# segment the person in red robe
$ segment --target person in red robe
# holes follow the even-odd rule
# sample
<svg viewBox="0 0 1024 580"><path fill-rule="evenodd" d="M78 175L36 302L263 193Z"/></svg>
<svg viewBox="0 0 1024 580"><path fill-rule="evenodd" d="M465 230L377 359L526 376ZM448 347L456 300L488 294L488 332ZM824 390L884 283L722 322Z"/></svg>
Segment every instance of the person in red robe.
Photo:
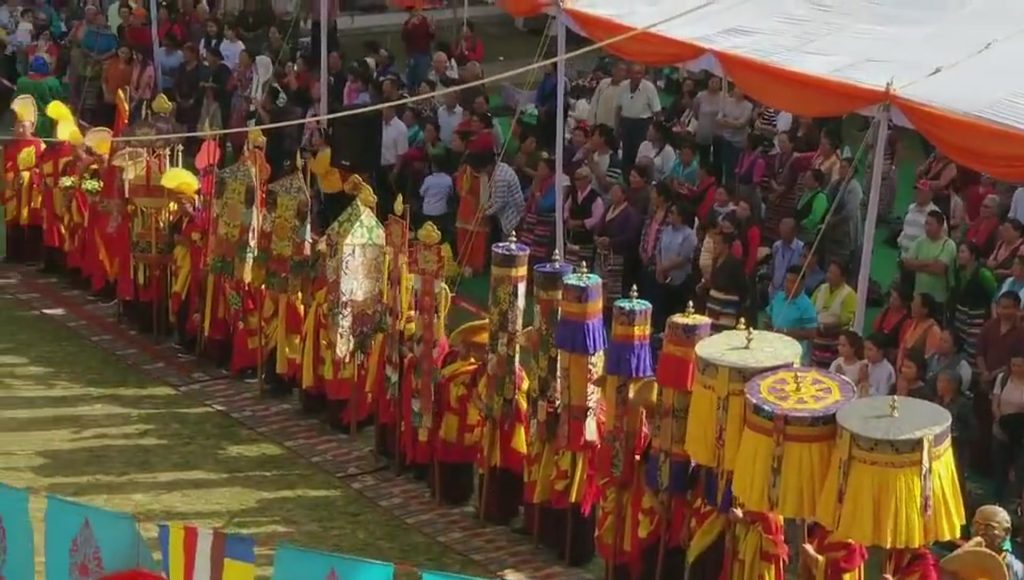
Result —
<svg viewBox="0 0 1024 580"><path fill-rule="evenodd" d="M15 116L14 137L4 145L4 171L6 184L3 194L4 213L7 241L7 259L14 262L38 263L42 257L41 212L41 177L38 167L45 146L41 140L34 136L38 114L34 98L28 95L21 95L12 101L11 108Z"/></svg>

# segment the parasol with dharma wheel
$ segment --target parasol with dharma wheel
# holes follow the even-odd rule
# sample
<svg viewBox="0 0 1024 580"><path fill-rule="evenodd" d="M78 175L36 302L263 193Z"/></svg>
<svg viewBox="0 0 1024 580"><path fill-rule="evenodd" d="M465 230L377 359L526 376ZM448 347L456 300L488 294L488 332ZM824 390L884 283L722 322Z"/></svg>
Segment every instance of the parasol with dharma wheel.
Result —
<svg viewBox="0 0 1024 580"><path fill-rule="evenodd" d="M746 328L742 320L737 330L725 331L701 340L694 348L697 370L691 397L685 439L685 449L694 464L712 470L714 477L705 471L703 496L710 504L725 508L731 506L731 480L743 427L745 386L750 379L763 372L775 369L792 367L802 357L802 348L799 342L785 335Z"/></svg>
<svg viewBox="0 0 1024 580"><path fill-rule="evenodd" d="M790 369L780 369L760 374L746 384L746 408L742 438L738 447L732 488L735 497L746 509L763 513L773 512L786 518L813 519L821 487L826 479L837 432L836 412L856 397L856 386L843 376L815 368L798 367Z"/></svg>
<svg viewBox="0 0 1024 580"><path fill-rule="evenodd" d="M831 528L836 537L846 538L864 545L895 549L910 549L959 538L965 515L951 443L951 414L937 404L913 398L893 396L861 398L846 405L837 412L838 434L829 469L818 501L816 521Z"/></svg>

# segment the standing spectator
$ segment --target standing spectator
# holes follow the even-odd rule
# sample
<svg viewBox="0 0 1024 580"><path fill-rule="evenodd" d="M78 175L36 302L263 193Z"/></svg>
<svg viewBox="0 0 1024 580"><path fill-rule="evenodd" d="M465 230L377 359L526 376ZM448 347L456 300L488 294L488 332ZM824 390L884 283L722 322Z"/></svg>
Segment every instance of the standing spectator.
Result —
<svg viewBox="0 0 1024 580"><path fill-rule="evenodd" d="M657 243L657 250L653 257L654 281L657 285L654 295L653 329L663 329L667 318L685 304L692 292L691 285L693 259L698 243L697 236L693 229L694 216L683 206L677 203L668 207L666 212L667 222L660 232Z"/></svg>
<svg viewBox="0 0 1024 580"><path fill-rule="evenodd" d="M178 37L171 35L167 35L164 39L161 46L156 52L155 59L159 67L161 76L160 81L160 91L171 92L177 72L183 61L183 55L178 45Z"/></svg>
<svg viewBox="0 0 1024 580"><path fill-rule="evenodd" d="M599 192L594 186L594 177L586 166L575 171L573 179L573 187L565 202L564 208L566 239L566 261L575 266L585 262L593 263L594 247L594 233L604 213L604 203Z"/></svg>
<svg viewBox="0 0 1024 580"><path fill-rule="evenodd" d="M234 70L233 91L230 115L228 122L228 128L240 128L245 126L248 120L251 106L252 87L255 80L255 72L254 65L251 55L246 49L240 53L238 67ZM234 152L242 152L247 136L245 132L237 132L226 136ZM314 152L319 149L319 143L310 143L311 148Z"/></svg>
<svg viewBox="0 0 1024 580"><path fill-rule="evenodd" d="M554 248L556 197L556 187L563 185L561 172L557 171L554 158L545 154L541 158L527 195L522 231L522 242L530 248L530 264L536 264L550 260Z"/></svg>
<svg viewBox="0 0 1024 580"><path fill-rule="evenodd" d="M823 225L829 206L829 200L823 188L827 185L826 176L821 169L812 169L804 174L803 181L804 191L797 203L795 217L799 225L799 235L805 244L813 244L819 230Z"/></svg>
<svg viewBox="0 0 1024 580"><path fill-rule="evenodd" d="M556 145L555 138L557 119L557 115L564 115L565 111L559 111L557 107L558 87L555 65L553 63L546 66L541 80L536 91L535 100L538 116L537 122L539 135L543 147L553 149Z"/></svg>
<svg viewBox="0 0 1024 580"><path fill-rule="evenodd" d="M655 181L661 181L669 177L670 172L676 161L676 153L671 143L673 137L671 129L661 121L655 120L650 125L647 131L647 139L640 144L636 155L636 159L650 159L653 163L653 177Z"/></svg>
<svg viewBox="0 0 1024 580"><path fill-rule="evenodd" d="M961 242L957 254L948 316L952 322L952 327L967 356L974 360L977 338L982 326L989 317L990 307L995 297L998 285L992 272L982 263L977 246L970 242Z"/></svg>
<svg viewBox="0 0 1024 580"><path fill-rule="evenodd" d="M628 85L621 90L618 106L618 130L622 143L622 160L624 168L631 168L635 162L638 149L647 136L647 132L655 116L660 114L661 110L660 100L656 86L645 78L645 67L635 64L630 67Z"/></svg>
<svg viewBox="0 0 1024 580"><path fill-rule="evenodd" d="M585 166L588 170L588 175L592 176L593 184L599 197L602 197L609 192L612 185L621 181L623 174L623 166L617 153L618 143L613 130L610 126L600 125L595 128L591 137Z"/></svg>
<svg viewBox="0 0 1024 580"><path fill-rule="evenodd" d="M129 47L123 45L118 48L116 57L108 61L104 66L102 83L105 113L103 117L107 122L100 124L111 127L114 120L114 108L118 91L128 89L131 85L133 69L133 53Z"/></svg>
<svg viewBox="0 0 1024 580"><path fill-rule="evenodd" d="M846 155L840 162L837 178L829 187L828 194L834 207L832 215L827 224L823 238L825 256L827 260L837 260L846 264L859 265L859 261L854 259L862 242L862 227L863 221L861 212L863 197L863 191L859 181L851 174L853 159Z"/></svg>
<svg viewBox="0 0 1024 580"><path fill-rule="evenodd" d="M469 145L468 160L473 170L479 174L490 176L488 187L488 195L483 213L491 218L491 244L506 240L521 223L525 209L525 201L518 177L515 172L508 164L496 160L493 140L476 138Z"/></svg>
<svg viewBox="0 0 1024 580"><path fill-rule="evenodd" d="M819 325L815 336L811 355L813 364L821 368L826 368L836 356L836 345L839 332L848 329L852 323L856 313L856 292L846 283L847 271L845 264L837 261L830 261L827 266L825 282L814 291L811 298L818 316Z"/></svg>
<svg viewBox="0 0 1024 580"><path fill-rule="evenodd" d="M290 49L284 40L278 26L273 25L268 28L267 44L264 50L264 54L266 54L276 66L280 64L290 61Z"/></svg>
<svg viewBox="0 0 1024 580"><path fill-rule="evenodd" d="M996 296L1001 296L1008 292L1017 293L1024 302L1024 255L1016 255L1013 260L1013 265L1010 271L1011 275L1004 280Z"/></svg>
<svg viewBox="0 0 1024 580"><path fill-rule="evenodd" d="M1000 202L998 196L993 193L984 198L979 207L977 216L969 225L964 239L976 245L982 258L987 259L992 253L995 247L1001 222L1000 215Z"/></svg>
<svg viewBox="0 0 1024 580"><path fill-rule="evenodd" d="M779 222L784 218L794 216L800 196L799 186L799 178L808 167L809 160L806 155L797 154L793 147L789 134L782 133L776 138L778 150L769 160L768 169L767 195L764 200L765 210L765 239L770 242L778 239Z"/></svg>
<svg viewBox="0 0 1024 580"><path fill-rule="evenodd" d="M154 96L154 90L156 81L154 67L152 61L145 53L134 51L132 62L132 72L129 96L129 103L133 121L139 118L143 110Z"/></svg>
<svg viewBox="0 0 1024 580"><path fill-rule="evenodd" d="M801 289L801 265L793 265L786 269L783 289L772 297L768 310L770 328L774 331L788 336L800 342L803 349L803 362L808 362L810 355L810 341L814 338L818 323L817 313L811 300Z"/></svg>
<svg viewBox="0 0 1024 580"><path fill-rule="evenodd" d="M1012 196L1007 218L1010 219L1015 219L1024 224L1024 185L1016 188Z"/></svg>
<svg viewBox="0 0 1024 580"><path fill-rule="evenodd" d="M437 109L437 118L440 129L440 136L442 141L446 144L450 144L454 135L455 129L463 121L463 109L458 103L458 93L454 91L442 95L443 105Z"/></svg>
<svg viewBox="0 0 1024 580"><path fill-rule="evenodd" d="M1024 342L1024 331L1021 327L1021 297L1018 293L1008 292L998 296L995 310L996 316L984 325L978 337L976 365L979 383L974 395L976 418L980 426L993 425L993 418L997 424L1002 410L999 404L1006 396L1005 389L998 389L997 378L1010 368L1011 360L1019 353ZM975 459L974 468L984 473L989 473L992 466L989 460L993 442L991 429L981 428L973 455ZM1017 395L1016 401L1024 402L1024 396Z"/></svg>
<svg viewBox="0 0 1024 580"><path fill-rule="evenodd" d="M890 290L887 304L880 314L876 317L873 328L874 335L877 341L876 345L885 351L887 357L894 360L896 351L899 345L901 334L910 318L910 306L914 296L900 285L894 285Z"/></svg>
<svg viewBox="0 0 1024 580"><path fill-rule="evenodd" d="M928 215L933 211L939 211L938 207L932 202L933 196L932 192L925 188L917 188L915 192L915 201L909 207L903 220L903 227L897 239L897 244L899 248L901 261L910 254L912 248L917 240L925 235L925 223ZM911 292L914 290L912 272L909 272L902 263L901 265L900 282L906 286Z"/></svg>
<svg viewBox="0 0 1024 580"><path fill-rule="evenodd" d="M591 98L591 104L588 116L588 122L593 126L604 124L616 129L618 103L620 102L620 95L624 87L627 68L623 62L617 62L612 65L610 77L603 79L597 86Z"/></svg>
<svg viewBox="0 0 1024 580"><path fill-rule="evenodd" d="M695 186L698 180L699 162L697 158L695 145L691 143L683 143L679 149L679 154L674 163L668 177L668 181L673 188L680 189L685 186Z"/></svg>
<svg viewBox="0 0 1024 580"><path fill-rule="evenodd" d="M210 18L205 22L204 31L204 35L200 41L199 46L200 55L205 59L208 51L213 48L219 49L224 40L224 34L221 22L218 18Z"/></svg>
<svg viewBox="0 0 1024 580"><path fill-rule="evenodd" d="M767 180L767 160L765 156L762 136L756 133L750 133L747 138L746 147L739 154L735 169L734 181L737 200L745 200L753 209L759 218L762 214L762 198L761 191Z"/></svg>
<svg viewBox="0 0 1024 580"><path fill-rule="evenodd" d="M945 216L939 211L933 210L928 213L925 223L925 235L915 241L904 261L904 265L909 271L914 273L914 292L930 294L942 308L947 303L950 286L949 281L953 272L957 253L956 244L945 233Z"/></svg>
<svg viewBox="0 0 1024 580"><path fill-rule="evenodd" d="M482 41L475 35L475 25L472 21L466 20L454 56L456 63L461 67L467 66L471 62L482 63L484 59L484 47Z"/></svg>
<svg viewBox="0 0 1024 580"><path fill-rule="evenodd" d="M153 54L152 31L148 21L148 12L143 8L139 7L132 10L131 14L125 28L124 42L133 50L146 54Z"/></svg>
<svg viewBox="0 0 1024 580"><path fill-rule="evenodd" d="M454 63L445 52L437 51L432 58L430 71L427 74L427 78L435 83L440 87L450 87L455 85L458 81L458 70Z"/></svg>
<svg viewBox="0 0 1024 580"><path fill-rule="evenodd" d="M406 86L414 90L427 77L431 62L431 47L435 37L434 24L425 16L417 2L410 10L409 16L403 24L401 32L401 37L408 59L406 78Z"/></svg>
<svg viewBox="0 0 1024 580"><path fill-rule="evenodd" d="M378 196L378 212L385 216L390 212L394 201L394 184L397 177L396 173L399 161L408 149L408 128L396 115L396 110L394 106L387 106L382 109L381 163L377 178L376 189Z"/></svg>
<svg viewBox="0 0 1024 580"><path fill-rule="evenodd" d="M1009 276L1014 260L1017 256L1024 255L1024 224L1014 218L1009 218L999 227L998 234L999 239L994 250L987 261L987 265L993 272L998 280L1002 281Z"/></svg>
<svg viewBox="0 0 1024 580"><path fill-rule="evenodd" d="M946 216L948 221L952 218L951 211L951 198L952 192L951 187L957 177L957 166L943 153L936 151L918 168L916 188L929 190L933 194L935 203Z"/></svg>
<svg viewBox="0 0 1024 580"><path fill-rule="evenodd" d="M201 111L204 92L201 85L207 74L205 67L201 64L196 46L192 44L186 44L182 51L183 61L177 71L173 87L173 95L176 105L176 120L191 132L196 131Z"/></svg>
<svg viewBox="0 0 1024 580"><path fill-rule="evenodd" d="M936 352L941 334L941 327L938 321L940 317L940 308L933 296L927 293L917 293L912 300L910 310L910 320L903 326L896 357L896 368L900 368L904 359L908 353L915 353L923 357L929 356Z"/></svg>
<svg viewBox="0 0 1024 580"><path fill-rule="evenodd" d="M706 314L712 321L712 328L717 331L735 328L737 321L748 298L749 282L743 271L743 262L733 254L732 248L735 241L734 235L720 232L714 232L708 235L714 237L714 253L707 289Z"/></svg>
<svg viewBox="0 0 1024 580"><path fill-rule="evenodd" d="M779 224L779 239L774 242L771 247L771 269L772 275L769 290L769 300L777 294L783 291L786 274L792 265L800 265L804 252L804 243L796 237L796 221L792 218L784 218Z"/></svg>
<svg viewBox="0 0 1024 580"><path fill-rule="evenodd" d="M642 217L646 216L653 197L654 197L652 184L657 182L652 181L648 168L642 165L636 165L629 173L626 183L627 192L626 190L627 199L630 204Z"/></svg>
<svg viewBox="0 0 1024 580"><path fill-rule="evenodd" d="M219 123L210 123L210 127L226 127L229 122L233 89L233 75L231 70L225 62L219 48L211 47L206 51L206 59L209 70L209 78L206 84L208 100L216 105L219 116ZM274 160L268 160L272 165Z"/></svg>
<svg viewBox="0 0 1024 580"><path fill-rule="evenodd" d="M224 63L233 71L237 70L241 52L247 48L238 35L239 29L233 25L228 25L224 27L224 38L219 48L224 59Z"/></svg>
<svg viewBox="0 0 1024 580"><path fill-rule="evenodd" d="M886 396L891 393L896 381L895 370L885 354L884 339L877 334L873 334L864 341L864 350L866 365L858 382L858 396Z"/></svg>
<svg viewBox="0 0 1024 580"><path fill-rule="evenodd" d="M288 99L279 85L271 85L259 105L258 112L260 124L292 123L288 125L265 130L266 144L265 157L270 166L269 182L279 179L288 173L298 155L302 139L303 124L293 122L302 119L302 110Z"/></svg>
<svg viewBox="0 0 1024 580"><path fill-rule="evenodd" d="M993 429L994 443L992 451L996 464L995 481L995 496L999 502L1005 501L1004 489L1010 481L1019 481L1014 475L1019 472L1016 459L1019 455L1019 449L1024 437L1024 359L1019 344L1010 356L1007 368L1000 372L994 382L991 407L994 422Z"/></svg>
<svg viewBox="0 0 1024 580"><path fill-rule="evenodd" d="M721 168L723 178L731 184L735 178L737 164L741 153L747 144L753 110L753 105L745 96L740 88L734 85L730 95L723 100L716 120L720 128L720 139L715 143L716 155L716 162ZM721 148L721 156L717 155Z"/></svg>
<svg viewBox="0 0 1024 580"><path fill-rule="evenodd" d="M642 229L639 251L640 263L640 286L642 296L653 302L656 298L657 282L656 274L657 256L662 229L668 225L668 215L675 202L673 192L664 184L656 184L653 198ZM683 215L692 215L692 211L686 210Z"/></svg>
<svg viewBox="0 0 1024 580"><path fill-rule="evenodd" d="M643 224L641 215L628 203L624 188L621 184L613 185L610 195L610 203L594 229L596 252L594 271L603 279L607 313L614 301L628 295L628 289L636 282L634 274L637 250Z"/></svg>
<svg viewBox="0 0 1024 580"><path fill-rule="evenodd" d="M459 90L459 97L460 105L467 110L472 110L475 103L479 97L483 96L486 101L487 95L486 88L483 83L478 82L483 80L483 72L480 63L476 61L471 61L462 68L460 75L461 84L465 86Z"/></svg>
<svg viewBox="0 0 1024 580"><path fill-rule="evenodd" d="M733 215L736 223L737 238L742 248L744 260L744 270L747 276L753 279L756 273L759 259L759 250L761 246L761 230L749 201L740 198L737 202Z"/></svg>
<svg viewBox="0 0 1024 580"><path fill-rule="evenodd" d="M699 148L700 159L710 161L719 157L721 153L712 151L714 139L719 129L717 121L723 103L722 82L721 77L713 76L708 81L707 88L697 94L693 104L693 109L696 120L696 142Z"/></svg>
<svg viewBox="0 0 1024 580"><path fill-rule="evenodd" d="M444 241L450 243L454 236L453 230L454 226L450 203L454 196L454 184L450 174L446 172L447 166L431 164L430 172L420 186L419 193L422 200L422 213L424 221L432 221L440 230Z"/></svg>

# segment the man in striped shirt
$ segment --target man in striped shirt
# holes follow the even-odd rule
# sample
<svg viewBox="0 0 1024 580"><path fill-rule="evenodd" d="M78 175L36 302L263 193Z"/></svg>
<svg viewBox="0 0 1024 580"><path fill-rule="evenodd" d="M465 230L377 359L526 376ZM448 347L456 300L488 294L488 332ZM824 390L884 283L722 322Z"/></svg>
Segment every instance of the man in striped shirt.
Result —
<svg viewBox="0 0 1024 580"><path fill-rule="evenodd" d="M482 183L484 212L491 220L491 243L507 239L519 225L525 212L525 201L519 179L512 167L505 163L496 160L494 149L494 139L486 131L469 142L467 159L473 171L482 176Z"/></svg>

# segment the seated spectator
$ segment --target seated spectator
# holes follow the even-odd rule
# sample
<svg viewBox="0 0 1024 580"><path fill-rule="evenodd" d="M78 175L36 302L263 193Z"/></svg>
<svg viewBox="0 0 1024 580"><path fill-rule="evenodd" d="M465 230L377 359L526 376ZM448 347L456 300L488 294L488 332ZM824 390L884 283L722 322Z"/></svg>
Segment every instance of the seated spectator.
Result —
<svg viewBox="0 0 1024 580"><path fill-rule="evenodd" d="M824 189L827 184L826 174L821 169L812 169L804 174L803 183L805 190L796 204L795 216L799 226L798 234L805 244L811 244L817 236L819 230L822 226L829 207L829 199Z"/></svg>
<svg viewBox="0 0 1024 580"><path fill-rule="evenodd" d="M926 369L926 364L923 358L917 354L910 354L902 360L893 395L915 398L934 402L935 394L924 381Z"/></svg>
<svg viewBox="0 0 1024 580"><path fill-rule="evenodd" d="M868 337L864 342L864 351L866 366L862 369L862 373L858 382L858 396L886 396L890 394L895 386L896 376L894 368L886 356L882 340L879 335L875 334Z"/></svg>
<svg viewBox="0 0 1024 580"><path fill-rule="evenodd" d="M1011 275L1005 279L995 296L997 298L1008 292L1015 292L1021 296L1022 301L1024 301L1024 255L1017 255L1014 259L1012 267L1010 271ZM995 315L995 310L993 307L993 315ZM993 305L995 304L995 300L993 300Z"/></svg>
<svg viewBox="0 0 1024 580"><path fill-rule="evenodd" d="M855 384L859 382L867 364L864 358L864 342L860 335L851 330L845 330L839 336L837 343L837 357L829 367L829 371L845 377Z"/></svg>
<svg viewBox="0 0 1024 580"><path fill-rule="evenodd" d="M668 178L676 160L676 153L671 143L673 136L670 128L661 121L651 122L647 132L647 139L640 144L636 154L637 159L648 158L653 161L653 177L656 182Z"/></svg>
<svg viewBox="0 0 1024 580"><path fill-rule="evenodd" d="M969 393L973 377L973 372L969 362L970 358L963 356L962 343L954 332L949 329L943 329L934 352L926 358L927 367L926 380L930 388L936 389L939 375L944 372L956 373L958 385L962 385L965 393Z"/></svg>
<svg viewBox="0 0 1024 580"><path fill-rule="evenodd" d="M910 310L910 320L904 326L899 342L896 358L896 368L901 368L903 361L910 353L915 353L924 359L936 352L941 334L941 326L937 321L940 317L940 306L931 294L923 293L917 293L912 300Z"/></svg>

